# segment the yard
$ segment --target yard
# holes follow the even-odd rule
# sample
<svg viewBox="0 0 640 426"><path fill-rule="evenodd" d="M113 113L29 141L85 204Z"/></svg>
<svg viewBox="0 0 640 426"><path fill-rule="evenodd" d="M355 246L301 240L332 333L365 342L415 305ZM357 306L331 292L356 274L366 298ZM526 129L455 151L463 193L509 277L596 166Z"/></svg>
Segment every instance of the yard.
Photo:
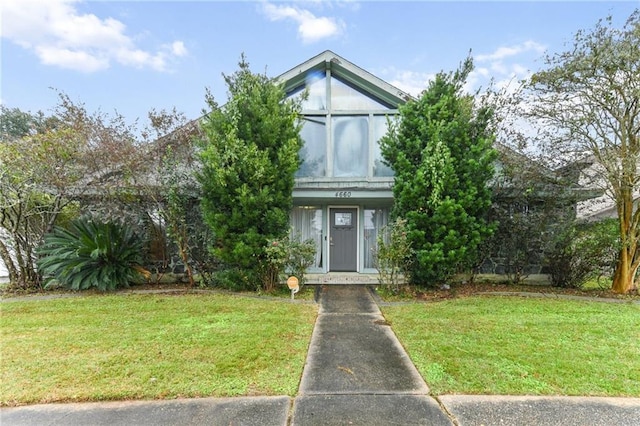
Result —
<svg viewBox="0 0 640 426"><path fill-rule="evenodd" d="M534 299L476 296L433 303L384 307L382 311L434 394L510 394L616 396L640 396L640 305L546 299Z"/></svg>
<svg viewBox="0 0 640 426"><path fill-rule="evenodd" d="M5 405L73 401L172 398L181 397L258 395L295 395L304 364L317 309L315 305L290 303L286 299L274 300L214 294L148 295L125 295L119 294L2 303L1 329L0 404Z"/></svg>
<svg viewBox="0 0 640 426"><path fill-rule="evenodd" d="M94 295L46 300L0 302L1 316L0 404L4 406L53 402L251 395L296 395L318 307L310 303L290 303L287 298L260 298L218 293L188 294L124 294ZM434 394L508 394L640 396L640 306L627 303L607 303L560 300L470 296L427 303L406 303L381 309Z"/></svg>

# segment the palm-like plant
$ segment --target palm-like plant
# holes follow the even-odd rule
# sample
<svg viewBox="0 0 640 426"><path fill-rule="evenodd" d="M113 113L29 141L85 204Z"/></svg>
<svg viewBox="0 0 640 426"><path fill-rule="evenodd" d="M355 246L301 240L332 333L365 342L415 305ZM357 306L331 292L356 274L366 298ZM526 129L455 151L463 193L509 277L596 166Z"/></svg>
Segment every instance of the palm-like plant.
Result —
<svg viewBox="0 0 640 426"><path fill-rule="evenodd" d="M69 229L56 227L53 232L45 236L43 244L38 251L40 258L37 263L39 270L45 278L46 287L55 281L61 286L75 290L81 290L95 287L102 291L111 290L121 287L127 287L130 281L140 274L149 274L140 265L142 261L143 242L131 228L122 223L97 221L87 216L73 221Z"/></svg>

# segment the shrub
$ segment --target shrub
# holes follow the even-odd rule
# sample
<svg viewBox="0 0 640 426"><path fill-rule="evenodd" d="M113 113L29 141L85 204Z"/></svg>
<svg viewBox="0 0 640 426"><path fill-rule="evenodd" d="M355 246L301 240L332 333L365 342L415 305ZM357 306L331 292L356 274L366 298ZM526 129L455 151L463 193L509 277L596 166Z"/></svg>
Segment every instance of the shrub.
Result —
<svg viewBox="0 0 640 426"><path fill-rule="evenodd" d="M306 282L305 276L309 267L314 264L316 253L316 247L314 241L310 239L303 241L298 237L289 238L289 252L286 264L285 269L289 274L297 277L299 280L300 289Z"/></svg>
<svg viewBox="0 0 640 426"><path fill-rule="evenodd" d="M490 220L498 224L493 237L484 242L480 250L481 263L476 266L476 272L504 275L509 284L519 284L531 274L543 273L544 256L555 237L573 224L571 205L566 204L559 191L554 198L541 199L536 195L547 188L551 192L557 188L534 179L542 179L537 175L529 174L527 170L523 172L530 182L531 187L524 190L518 187L523 183L514 179L513 175L522 169L516 169L509 172L508 185L516 186L497 193L489 215Z"/></svg>
<svg viewBox="0 0 640 426"><path fill-rule="evenodd" d="M375 255L375 261L376 267L379 273L379 281L381 285L388 285L392 286L394 292L398 293L401 282L401 274L404 278L404 282L409 282L410 267L413 254L411 243L407 237L406 225L406 221L402 219L398 219L391 223L384 228L377 238L377 247Z"/></svg>
<svg viewBox="0 0 640 426"><path fill-rule="evenodd" d="M281 84L263 75L251 73L247 60L242 56L239 70L224 78L228 88L228 103L219 108L211 96L206 96L211 111L201 121L202 137L199 142L201 146L198 179L201 185L201 205L203 220L210 227L213 237L211 249L216 259L232 268L241 269L258 277L268 272L263 269L266 256L264 250L267 242L287 234L289 223L289 213L293 205L294 175L300 165L299 152L303 144L299 133L301 124L299 119L300 101L288 97Z"/></svg>
<svg viewBox="0 0 640 426"><path fill-rule="evenodd" d="M504 263L504 272L509 283L514 284L520 283L529 276L530 272L529 266L540 262L546 241L550 224L557 217L544 209L539 211L529 204L519 205L520 204L494 207L494 213L498 219L499 224L493 241L495 250Z"/></svg>
<svg viewBox="0 0 640 426"><path fill-rule="evenodd" d="M94 287L102 291L111 290L121 287L127 287L129 282L141 274L149 274L140 265L142 261L143 242L129 226L119 222L101 222L88 217L84 217L71 222L69 229L58 227L44 237L44 242L38 251L40 257L37 263L39 271L45 278L46 287L55 282L64 287L74 290L82 290Z"/></svg>
<svg viewBox="0 0 640 426"><path fill-rule="evenodd" d="M227 267L223 267L217 271L204 273L202 277L202 281L205 285L209 285L213 287L217 287L233 291L241 291L254 290L258 287L259 279L252 270L244 270L239 268Z"/></svg>
<svg viewBox="0 0 640 426"><path fill-rule="evenodd" d="M272 291L281 280L281 275L285 273L285 268L288 256L288 251L287 246L288 238L285 238L279 239L275 239L269 242L265 250L265 259L262 263L260 268L262 280L263 288L266 291Z"/></svg>
<svg viewBox="0 0 640 426"><path fill-rule="evenodd" d="M311 240L302 241L299 236L292 237L288 236L283 238L271 240L265 249L266 259L261 266L263 287L265 291L272 291L276 285L285 279L287 275L292 275L298 278L300 287L302 287L306 281L305 276L308 268L313 264L316 252L315 243Z"/></svg>
<svg viewBox="0 0 640 426"><path fill-rule="evenodd" d="M560 234L547 254L547 259L552 285L559 287L566 287L581 288L589 279L604 275L612 276L615 266L620 243L617 228L617 221L608 219L600 222L577 224Z"/></svg>

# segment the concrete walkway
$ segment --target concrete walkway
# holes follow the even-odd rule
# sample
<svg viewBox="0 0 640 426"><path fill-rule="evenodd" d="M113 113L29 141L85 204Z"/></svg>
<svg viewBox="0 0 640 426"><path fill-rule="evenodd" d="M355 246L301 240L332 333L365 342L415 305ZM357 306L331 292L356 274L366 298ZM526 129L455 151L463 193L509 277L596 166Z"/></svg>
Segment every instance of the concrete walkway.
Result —
<svg viewBox="0 0 640 426"><path fill-rule="evenodd" d="M362 286L325 286L321 294L321 305L300 386L299 395L295 400L291 425L400 425L421 424L442 425L451 423L436 401L428 396L429 389L417 371L388 325L367 289Z"/></svg>
<svg viewBox="0 0 640 426"><path fill-rule="evenodd" d="M236 398L211 398L158 401L142 401L69 404L50 404L0 409L0 425L217 425L296 426L319 425L486 425L636 426L640 424L640 398L527 397L446 395L435 398L429 395L428 388L385 321L368 289L363 286L323 286L320 293L320 311L313 334L298 396L292 400L288 396Z"/></svg>

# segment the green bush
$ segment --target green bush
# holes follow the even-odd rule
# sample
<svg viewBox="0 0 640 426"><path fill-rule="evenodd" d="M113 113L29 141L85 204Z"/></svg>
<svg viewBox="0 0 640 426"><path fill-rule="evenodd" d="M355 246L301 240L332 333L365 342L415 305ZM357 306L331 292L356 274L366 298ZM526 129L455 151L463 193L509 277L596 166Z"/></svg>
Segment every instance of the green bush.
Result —
<svg viewBox="0 0 640 426"><path fill-rule="evenodd" d="M260 280L252 270L244 270L239 268L227 267L222 267L222 269L209 273L205 273L203 277L205 284L211 286L233 291L240 291L255 290L258 288Z"/></svg>
<svg viewBox="0 0 640 426"><path fill-rule="evenodd" d="M288 237L276 239L269 241L265 249L265 258L261 263L260 269L261 273L263 289L268 292L273 291L283 277L289 253L287 246L289 241Z"/></svg>
<svg viewBox="0 0 640 426"><path fill-rule="evenodd" d="M501 258L504 265L504 273L508 282L512 284L519 284L532 273L531 265L541 265L543 253L553 233L551 230L552 224L563 224L561 217L552 209L530 201L524 198L512 203L495 203L491 211L491 216L499 224L492 239L488 241L489 257Z"/></svg>
<svg viewBox="0 0 640 426"><path fill-rule="evenodd" d="M94 287L102 291L113 290L120 287L127 287L131 281L141 274L149 274L140 266L142 262L143 242L129 226L119 222L101 222L86 216L71 222L69 229L56 227L52 233L45 235L43 245L37 250L40 257L37 263L39 271L45 278L46 287L54 283L73 290L82 290Z"/></svg>
<svg viewBox="0 0 640 426"><path fill-rule="evenodd" d="M615 266L620 243L617 230L617 221L609 219L600 222L579 224L574 225L558 236L547 255L547 259L552 285L559 287L566 287L581 288L588 280L601 276L612 276Z"/></svg>
<svg viewBox="0 0 640 426"><path fill-rule="evenodd" d="M301 288L306 282L305 276L309 267L311 267L314 263L316 252L316 247L314 242L310 239L303 241L298 237L289 240L289 253L285 268L286 272L291 275L296 276L299 280L299 284Z"/></svg>
<svg viewBox="0 0 640 426"><path fill-rule="evenodd" d="M299 236L292 237L288 236L283 238L271 240L265 249L266 258L262 266L263 288L267 291L273 290L278 283L284 280L288 276L294 276L298 278L300 287L304 285L306 281L305 276L308 268L313 264L316 252L315 243L311 240L302 241Z"/></svg>
<svg viewBox="0 0 640 426"><path fill-rule="evenodd" d="M410 267L413 254L411 243L407 237L406 220L398 219L391 223L384 228L377 238L377 246L375 254L375 265L379 273L379 283L382 285L387 285L391 286L394 293L399 293L402 275L405 283L410 281Z"/></svg>

